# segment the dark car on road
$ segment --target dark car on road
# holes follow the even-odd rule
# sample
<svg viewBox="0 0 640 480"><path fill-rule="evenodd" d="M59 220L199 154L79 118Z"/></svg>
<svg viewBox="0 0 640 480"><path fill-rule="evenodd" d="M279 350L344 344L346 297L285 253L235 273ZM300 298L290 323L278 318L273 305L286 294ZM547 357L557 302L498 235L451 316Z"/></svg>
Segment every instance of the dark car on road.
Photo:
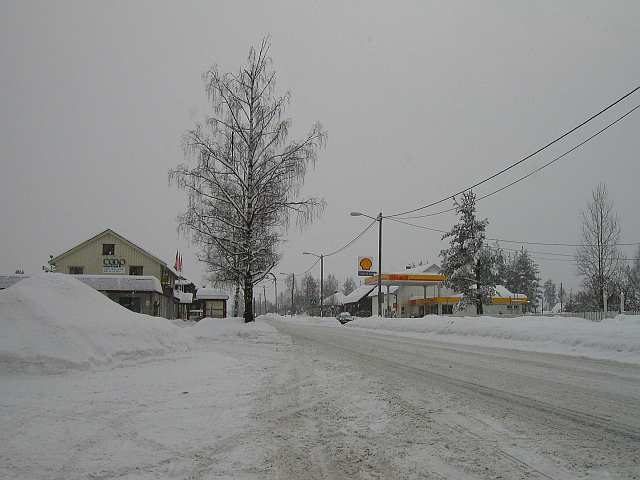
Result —
<svg viewBox="0 0 640 480"><path fill-rule="evenodd" d="M350 313L346 312L341 312L336 317L339 322L344 325L345 324L353 320L354 318Z"/></svg>

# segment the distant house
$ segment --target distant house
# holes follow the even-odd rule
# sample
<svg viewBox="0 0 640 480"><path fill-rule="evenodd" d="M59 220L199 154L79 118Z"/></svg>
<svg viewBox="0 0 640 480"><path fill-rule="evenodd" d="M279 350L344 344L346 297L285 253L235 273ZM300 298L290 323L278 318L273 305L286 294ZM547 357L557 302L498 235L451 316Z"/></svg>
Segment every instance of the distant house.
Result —
<svg viewBox="0 0 640 480"><path fill-rule="evenodd" d="M208 288L198 288L195 296L195 300L192 306L190 318L196 319L205 318L225 318L227 315L227 302L229 298L229 295L219 290Z"/></svg>
<svg viewBox="0 0 640 480"><path fill-rule="evenodd" d="M361 285L342 299L343 305L343 310L346 311L355 316L359 316L364 317L372 315L372 298L368 295L373 291L375 287L370 285Z"/></svg>
<svg viewBox="0 0 640 480"><path fill-rule="evenodd" d="M336 315L343 310L342 309L343 303L345 296L342 292L338 291L327 297L323 300L324 314L325 316L332 315Z"/></svg>

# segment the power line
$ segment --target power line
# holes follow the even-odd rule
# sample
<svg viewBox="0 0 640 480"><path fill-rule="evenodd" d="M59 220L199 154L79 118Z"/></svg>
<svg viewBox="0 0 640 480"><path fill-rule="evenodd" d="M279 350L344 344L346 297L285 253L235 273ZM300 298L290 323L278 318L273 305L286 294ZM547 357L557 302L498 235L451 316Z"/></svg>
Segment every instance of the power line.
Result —
<svg viewBox="0 0 640 480"><path fill-rule="evenodd" d="M561 261L574 262L577 260L578 256L574 254L561 253L553 252L539 252L526 249L527 253L536 256L537 259L549 260L554 261ZM497 250L503 250L511 252L519 253L521 250L497 246L498 247L488 246L489 248ZM635 258L619 257L619 260L624 261L633 261L640 260L640 258ZM538 255L549 255L559 257L563 258L549 258L541 257ZM609 259L613 259L613 256L606 256L605 258Z"/></svg>
<svg viewBox="0 0 640 480"><path fill-rule="evenodd" d="M463 189L456 193L447 196L439 200L417 208L387 216L387 218L400 216L412 213L437 205L465 192L485 183L512 169L551 146L563 139L613 107L640 89L640 85L633 89L584 121L538 149L532 153L528 155L497 172Z"/></svg>
<svg viewBox="0 0 640 480"><path fill-rule="evenodd" d="M376 222L376 220L373 220L365 229L355 236L355 237L342 247L328 254L323 255L325 258L330 257L339 253L346 249L362 237Z"/></svg>
<svg viewBox="0 0 640 480"><path fill-rule="evenodd" d="M486 240L525 245L550 246L580 247L596 246L597 245L583 244L577 244L557 242L535 242L512 240L490 237L486 237ZM440 229L411 223L395 218L388 218L388 220L407 225L413 227L445 234L450 232ZM640 242L632 242L630 243L618 243L610 244L613 246L636 246L640 245Z"/></svg>
<svg viewBox="0 0 640 480"><path fill-rule="evenodd" d="M322 256L325 258L335 255L341 252L346 249L362 237L377 221L374 220L363 230L359 233L346 244L340 248L330 253ZM320 257L318 257L308 269L302 272L293 274L300 276L305 274L311 271L320 261Z"/></svg>
<svg viewBox="0 0 640 480"><path fill-rule="evenodd" d="M522 181L558 161L587 143L605 131L619 122L639 108L640 108L640 103L633 108L621 116L581 142L557 157L508 184L496 190L482 196L476 199L476 202L483 200L496 194ZM456 210L456 206L448 209L428 214L404 217L401 218L405 219L413 219L429 217L446 213Z"/></svg>

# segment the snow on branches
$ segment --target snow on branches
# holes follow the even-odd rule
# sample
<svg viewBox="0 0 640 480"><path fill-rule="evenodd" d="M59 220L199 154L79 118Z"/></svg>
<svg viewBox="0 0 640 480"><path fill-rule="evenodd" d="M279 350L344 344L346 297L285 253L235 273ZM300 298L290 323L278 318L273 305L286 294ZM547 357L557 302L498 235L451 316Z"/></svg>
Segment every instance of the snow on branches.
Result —
<svg viewBox="0 0 640 480"><path fill-rule="evenodd" d="M184 163L170 171L170 179L188 194L187 210L179 217L180 227L191 234L193 240L201 246L201 256L219 281L242 286L245 298L245 321L253 321L252 298L254 285L264 279L279 260L277 249L292 219L300 227L307 225L323 212L325 204L321 198L301 198L300 190L309 167L315 166L319 151L326 143L326 133L318 122L302 140L287 142L291 120L284 117L290 98L288 93L281 96L276 95L276 76L269 54L270 41L265 38L258 49L251 48L246 64L236 73L222 73L214 66L204 74L207 95L211 103L212 113L203 124L198 124L186 133L183 140L185 155L193 161Z"/></svg>

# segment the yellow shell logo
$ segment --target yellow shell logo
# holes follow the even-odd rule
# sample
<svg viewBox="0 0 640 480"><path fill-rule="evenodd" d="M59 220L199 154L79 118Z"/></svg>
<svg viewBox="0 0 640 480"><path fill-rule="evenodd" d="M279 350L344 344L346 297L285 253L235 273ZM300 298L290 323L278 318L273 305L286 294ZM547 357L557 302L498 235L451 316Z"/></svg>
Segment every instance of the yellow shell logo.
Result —
<svg viewBox="0 0 640 480"><path fill-rule="evenodd" d="M359 265L361 269L362 270L369 271L372 267L372 261L369 257L365 257L360 260Z"/></svg>

